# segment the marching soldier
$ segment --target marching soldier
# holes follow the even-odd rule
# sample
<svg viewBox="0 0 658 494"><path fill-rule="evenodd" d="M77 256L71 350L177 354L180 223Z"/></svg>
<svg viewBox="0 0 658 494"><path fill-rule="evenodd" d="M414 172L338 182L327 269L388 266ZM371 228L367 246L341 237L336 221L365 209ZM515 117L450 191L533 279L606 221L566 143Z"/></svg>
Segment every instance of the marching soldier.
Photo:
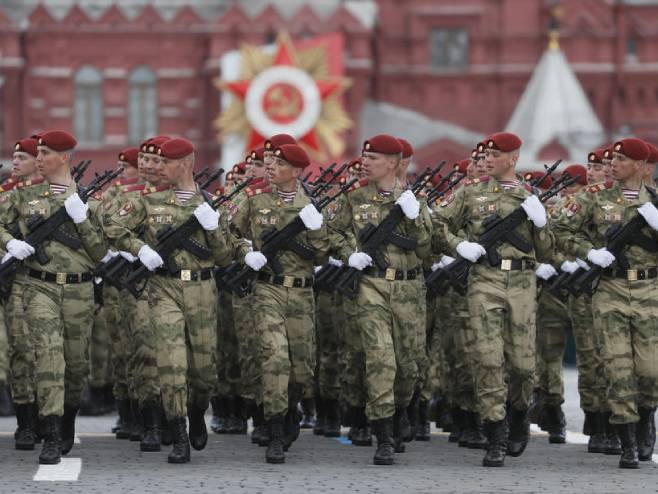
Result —
<svg viewBox="0 0 658 494"><path fill-rule="evenodd" d="M517 457L523 453L529 437L527 413L533 389L535 358L535 261L550 258L554 239L546 228L546 212L540 201L518 182L515 172L515 167L519 157L521 141L515 134L497 133L487 139L485 160L488 176L467 182L465 186L444 199L440 218L447 244L442 251L455 252L472 263L468 280L468 301L475 346L475 376L476 396L488 439L487 452L483 461L483 466L502 466L506 453ZM516 228L515 232L523 237L530 246L528 254L507 243L496 249L502 263L493 266L481 259L487 251L476 241L483 231L482 223L486 217L494 213L504 217L521 206L530 220ZM507 415L510 426L508 445L505 421ZM509 397L509 407L505 406Z"/></svg>

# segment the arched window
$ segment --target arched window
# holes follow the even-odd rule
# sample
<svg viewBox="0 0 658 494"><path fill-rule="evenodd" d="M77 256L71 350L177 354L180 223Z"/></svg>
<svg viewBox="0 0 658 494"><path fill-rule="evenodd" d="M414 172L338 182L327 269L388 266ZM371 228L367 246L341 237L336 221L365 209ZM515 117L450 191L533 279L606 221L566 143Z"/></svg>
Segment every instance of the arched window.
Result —
<svg viewBox="0 0 658 494"><path fill-rule="evenodd" d="M131 143L138 143L144 140L144 139L157 133L157 81L155 73L149 67L141 66L134 69L129 77L129 119L128 123L129 131L129 139Z"/></svg>
<svg viewBox="0 0 658 494"><path fill-rule="evenodd" d="M78 140L82 143L101 143L103 140L103 111L102 76L100 71L94 67L89 65L85 65L78 70L75 75L75 109L74 122L75 134Z"/></svg>

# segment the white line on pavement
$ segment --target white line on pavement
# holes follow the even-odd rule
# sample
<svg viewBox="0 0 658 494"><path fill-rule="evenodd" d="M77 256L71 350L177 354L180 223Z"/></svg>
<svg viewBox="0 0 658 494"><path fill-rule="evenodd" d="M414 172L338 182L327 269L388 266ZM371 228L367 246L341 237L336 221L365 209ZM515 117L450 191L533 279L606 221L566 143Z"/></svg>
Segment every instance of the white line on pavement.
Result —
<svg viewBox="0 0 658 494"><path fill-rule="evenodd" d="M77 481L81 471L81 465L82 463L80 458L62 458L61 462L56 465L40 465L36 473L33 478L34 481Z"/></svg>

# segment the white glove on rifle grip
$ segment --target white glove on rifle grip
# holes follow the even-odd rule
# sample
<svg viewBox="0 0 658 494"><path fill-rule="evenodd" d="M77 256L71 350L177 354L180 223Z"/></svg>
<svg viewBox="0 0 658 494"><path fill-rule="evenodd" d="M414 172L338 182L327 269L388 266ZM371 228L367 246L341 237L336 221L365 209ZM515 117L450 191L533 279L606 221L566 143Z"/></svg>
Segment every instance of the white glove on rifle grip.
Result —
<svg viewBox="0 0 658 494"><path fill-rule="evenodd" d="M77 224L84 222L87 217L87 213L89 208L88 204L84 203L79 196L78 193L75 193L65 199L64 204L65 209L67 213L74 223Z"/></svg>
<svg viewBox="0 0 658 494"><path fill-rule="evenodd" d="M552 265L542 263L537 267L536 272L536 276L544 280L547 280L556 275L557 275L557 272Z"/></svg>
<svg viewBox="0 0 658 494"><path fill-rule="evenodd" d="M16 239L12 239L7 242L6 247L7 252L12 256L20 260L24 259L35 253L35 249L31 245L24 241Z"/></svg>
<svg viewBox="0 0 658 494"><path fill-rule="evenodd" d="M372 258L368 254L361 252L354 252L349 256L348 263L349 267L351 267L361 271L372 264Z"/></svg>
<svg viewBox="0 0 658 494"><path fill-rule="evenodd" d="M599 266L599 267L606 268L610 266L615 260L615 256L611 253L605 248L601 248L599 249L591 249L588 253L587 257L590 262Z"/></svg>
<svg viewBox="0 0 658 494"><path fill-rule="evenodd" d="M567 260L562 263L560 270L562 271L570 274L574 272L580 267L578 263L574 261L569 261Z"/></svg>
<svg viewBox="0 0 658 494"><path fill-rule="evenodd" d="M538 196L531 195L525 199L521 205L524 210L529 218L537 228L542 228L547 224L546 212L544 207L537 197Z"/></svg>
<svg viewBox="0 0 658 494"><path fill-rule="evenodd" d="M479 244L475 242L463 241L457 245L456 250L459 255L473 263L475 263L481 256L486 254L486 250Z"/></svg>
<svg viewBox="0 0 658 494"><path fill-rule="evenodd" d="M407 218L411 220L415 220L418 216L420 211L420 204L411 190L405 190L399 197L396 201L396 204L400 206L403 212Z"/></svg>
<svg viewBox="0 0 658 494"><path fill-rule="evenodd" d="M308 230L317 230L321 228L323 223L323 216L316 208L313 204L308 204L301 209L298 215Z"/></svg>
<svg viewBox="0 0 658 494"><path fill-rule="evenodd" d="M255 271L258 271L267 264L267 258L259 251L253 251L247 253L244 258L245 264Z"/></svg>
<svg viewBox="0 0 658 494"><path fill-rule="evenodd" d="M658 231L658 210L651 202L647 202L638 208L638 214L642 215L649 226L654 230Z"/></svg>
<svg viewBox="0 0 658 494"><path fill-rule="evenodd" d="M162 266L164 263L160 255L148 245L144 244L140 249L138 253L138 257L144 266L151 271L153 271L157 268Z"/></svg>
<svg viewBox="0 0 658 494"><path fill-rule="evenodd" d="M220 213L212 208L210 205L204 202L196 207L194 214L202 228L207 231L212 231L218 229L219 223Z"/></svg>

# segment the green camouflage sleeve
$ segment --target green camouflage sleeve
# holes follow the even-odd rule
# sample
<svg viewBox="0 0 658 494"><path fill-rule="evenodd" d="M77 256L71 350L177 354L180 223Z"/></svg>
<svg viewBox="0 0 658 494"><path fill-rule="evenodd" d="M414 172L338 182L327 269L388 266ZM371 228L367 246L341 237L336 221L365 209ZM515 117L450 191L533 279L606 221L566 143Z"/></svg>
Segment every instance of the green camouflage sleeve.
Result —
<svg viewBox="0 0 658 494"><path fill-rule="evenodd" d="M145 242L139 239L136 233L137 229L146 220L146 210L141 198L126 198L122 206L109 219L105 231L107 236L119 250L127 251L137 256L139 251Z"/></svg>
<svg viewBox="0 0 658 494"><path fill-rule="evenodd" d="M15 224L19 217L18 208L20 200L19 193L15 190L11 190L11 191L4 193L0 196L0 247L4 248L8 242L14 238L14 237L7 227L10 225Z"/></svg>
<svg viewBox="0 0 658 494"><path fill-rule="evenodd" d="M357 249L357 244L352 227L352 206L347 193L335 217L331 223L330 227L332 246L337 258L347 263L349 256Z"/></svg>
<svg viewBox="0 0 658 494"><path fill-rule="evenodd" d="M575 195L572 199L565 207L565 212L558 217L554 224L554 228L557 248L564 252L565 254L583 259L587 259L587 254L594 246L586 233L587 229L587 225L592 215L593 201L592 193L586 191L582 191Z"/></svg>
<svg viewBox="0 0 658 494"><path fill-rule="evenodd" d="M417 247L415 252L419 259L424 260L428 259L432 254L432 220L429 211L424 202L421 202L420 213L415 220L405 220L409 223L413 223L413 227L408 230L411 235L417 239Z"/></svg>
<svg viewBox="0 0 658 494"><path fill-rule="evenodd" d="M444 199L439 207L435 212L435 221L436 231L434 235L434 241L435 249L446 254L454 256L458 244L467 239L465 228L467 219L465 214L466 208L466 198L465 187L461 187L455 193L450 195Z"/></svg>
<svg viewBox="0 0 658 494"><path fill-rule="evenodd" d="M229 264L234 257L237 244L235 237L230 234L228 220L226 214L220 214L219 225L217 229L210 231L205 231L205 235L209 245L212 249L216 265L221 267Z"/></svg>

